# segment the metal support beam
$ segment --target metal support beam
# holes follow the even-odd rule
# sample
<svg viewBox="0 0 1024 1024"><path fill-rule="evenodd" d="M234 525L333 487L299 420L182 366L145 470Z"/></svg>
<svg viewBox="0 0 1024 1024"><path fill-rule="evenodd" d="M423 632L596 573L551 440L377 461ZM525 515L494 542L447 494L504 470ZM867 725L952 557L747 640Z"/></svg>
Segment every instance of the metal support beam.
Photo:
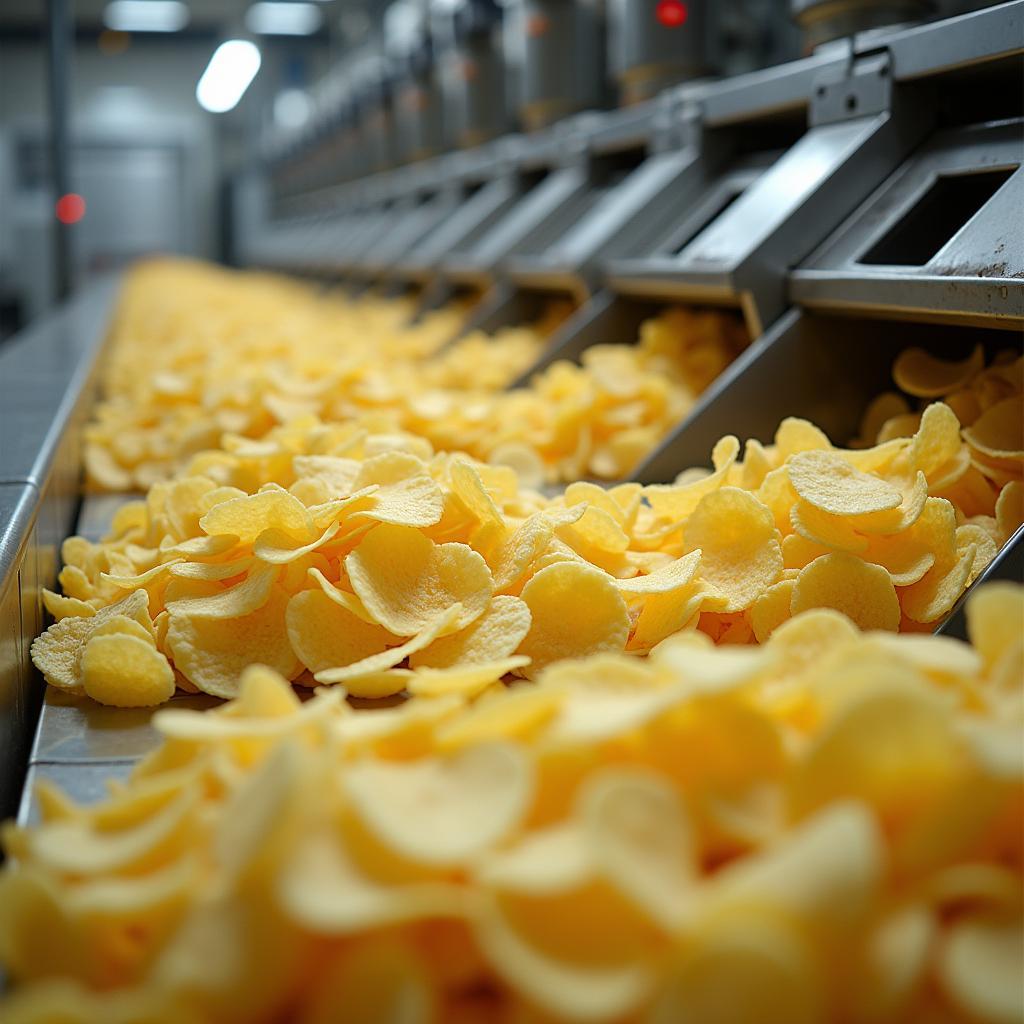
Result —
<svg viewBox="0 0 1024 1024"><path fill-rule="evenodd" d="M70 67L73 27L69 0L47 0L48 30L47 40L51 175L54 203L71 191L68 121ZM54 300L60 302L68 296L72 287L72 267L70 226L53 217L53 248Z"/></svg>

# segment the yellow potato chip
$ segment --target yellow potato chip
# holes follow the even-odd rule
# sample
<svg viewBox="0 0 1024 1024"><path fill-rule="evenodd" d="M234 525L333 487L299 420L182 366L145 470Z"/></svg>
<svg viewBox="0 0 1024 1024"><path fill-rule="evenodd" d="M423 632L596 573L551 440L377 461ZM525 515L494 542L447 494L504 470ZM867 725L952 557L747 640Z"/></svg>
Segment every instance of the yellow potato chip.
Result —
<svg viewBox="0 0 1024 1024"><path fill-rule="evenodd" d="M529 659L522 655L489 662L464 663L444 668L433 668L425 667L416 669L407 681L406 688L412 696L435 697L456 694L469 698L477 696L493 683L499 682L506 674L529 665Z"/></svg>
<svg viewBox="0 0 1024 1024"><path fill-rule="evenodd" d="M443 866L458 866L510 833L526 814L532 783L529 761L515 746L504 744L482 744L445 756L407 764L368 760L351 765L343 778L343 788L360 819L383 844L413 862Z"/></svg>
<svg viewBox="0 0 1024 1024"><path fill-rule="evenodd" d="M284 622L289 595L276 587L271 587L266 600L257 609L239 617L197 617L171 607L167 636L167 646L175 666L189 681L203 692L224 698L233 697L237 691L238 677L243 669L252 664L266 665L287 679L294 678L302 667L292 649Z"/></svg>
<svg viewBox="0 0 1024 1024"><path fill-rule="evenodd" d="M806 540L827 548L858 553L863 552L868 544L868 540L854 528L855 520L850 517L842 517L826 512L800 499L790 512L792 526L795 532Z"/></svg>
<svg viewBox="0 0 1024 1024"><path fill-rule="evenodd" d="M305 544L297 544L289 534L275 528L264 530L253 543L253 554L262 561L277 565L290 563L318 549L331 540L339 532L340 524L335 522L329 525L319 537Z"/></svg>
<svg viewBox="0 0 1024 1024"><path fill-rule="evenodd" d="M199 521L199 525L207 535L234 535L240 543L251 544L264 530L272 528L280 530L299 541L307 542L314 537L314 528L308 512L302 502L282 489L275 487L245 497L231 498L212 507Z"/></svg>
<svg viewBox="0 0 1024 1024"><path fill-rule="evenodd" d="M911 462L913 469L924 473L930 482L950 460L954 459L961 450L960 424L952 410L943 403L933 403L927 407L922 415L920 425L913 437L910 453Z"/></svg>
<svg viewBox="0 0 1024 1024"><path fill-rule="evenodd" d="M1024 522L1024 483L1014 480L1007 483L1001 490L995 505L996 527L1000 543L1006 543L1020 527Z"/></svg>
<svg viewBox="0 0 1024 1024"><path fill-rule="evenodd" d="M95 608L83 600L58 594L43 587L42 592L43 603L47 611L56 621L69 617L92 617L95 613Z"/></svg>
<svg viewBox="0 0 1024 1024"><path fill-rule="evenodd" d="M985 530L975 525L966 524L957 528L956 535L956 542L958 554L962 556L969 546L973 546L975 552L974 559L968 578L967 585L971 584L992 561L996 556L998 549L997 544Z"/></svg>
<svg viewBox="0 0 1024 1024"><path fill-rule="evenodd" d="M855 556L840 551L819 557L802 570L796 580L791 599L791 611L793 615L814 608L831 608L843 613L862 629L898 630L900 622L900 603L888 571L881 566L866 562Z"/></svg>
<svg viewBox="0 0 1024 1024"><path fill-rule="evenodd" d="M834 516L859 516L899 508L904 496L884 480L857 470L839 454L831 451L814 450L796 453L787 463L790 482L801 498L810 505Z"/></svg>
<svg viewBox="0 0 1024 1024"><path fill-rule="evenodd" d="M232 619L247 615L259 609L268 599L280 571L275 565L261 565L253 568L243 581L231 587L204 596L190 597L166 601L167 610L178 615L198 619Z"/></svg>
<svg viewBox="0 0 1024 1024"><path fill-rule="evenodd" d="M758 643L764 643L778 627L788 620L792 616L791 605L792 594L796 583L795 579L786 579L772 585L755 601L750 610L751 625Z"/></svg>
<svg viewBox="0 0 1024 1024"><path fill-rule="evenodd" d="M938 960L938 978L953 1003L977 1020L1006 1022L1019 1020L1021 1014L1020 965L1024 957L1024 932L1018 915L1008 916L977 916L956 922L945 937Z"/></svg>
<svg viewBox="0 0 1024 1024"><path fill-rule="evenodd" d="M484 613L466 628L450 635L439 638L426 648L410 656L410 665L415 668L444 668L501 661L514 654L529 631L531 620L529 608L521 599L506 595L500 595L493 598Z"/></svg>
<svg viewBox="0 0 1024 1024"><path fill-rule="evenodd" d="M715 588L725 599L720 611L733 612L745 610L770 586L778 580L783 568L783 560L779 537L771 511L750 493L732 487L724 487L702 499L686 524L685 537L688 551L701 550L700 575L702 580Z"/></svg>
<svg viewBox="0 0 1024 1024"><path fill-rule="evenodd" d="M724 603L724 598L710 586L699 581L684 590L646 596L627 646L628 650L640 652L649 650L672 635L695 626L695 620L705 606L717 609Z"/></svg>
<svg viewBox="0 0 1024 1024"><path fill-rule="evenodd" d="M967 586L976 561L977 547L973 544L968 544L952 563L936 561L932 568L917 582L900 590L900 603L906 616L915 622L930 623L939 620L949 612Z"/></svg>
<svg viewBox="0 0 1024 1024"><path fill-rule="evenodd" d="M950 361L939 359L923 349L914 347L903 350L893 364L892 373L895 384L908 394L924 398L939 398L968 384L984 367L984 348L978 343L969 356L961 361Z"/></svg>
<svg viewBox="0 0 1024 1024"><path fill-rule="evenodd" d="M410 527L382 524L371 531L344 562L355 593L378 622L397 636L411 636L419 632L456 602L463 606L454 628L462 630L482 614L490 601L493 585L490 570L482 557L465 544L457 543L435 545L417 530Z"/></svg>
<svg viewBox="0 0 1024 1024"><path fill-rule="evenodd" d="M477 521L483 524L503 522L502 514L473 465L461 459L454 459L449 466L449 474L453 493Z"/></svg>
<svg viewBox="0 0 1024 1024"><path fill-rule="evenodd" d="M615 581L616 588L628 595L668 594L687 588L699 569L701 553L698 549L646 575Z"/></svg>
<svg viewBox="0 0 1024 1024"><path fill-rule="evenodd" d="M33 641L31 648L32 662L50 684L73 693L82 693L81 662L82 651L95 631L111 618L122 615L135 620L150 629L152 625L148 610L148 596L145 590L136 590L112 605L100 609L90 616L67 617L54 624Z"/></svg>
<svg viewBox="0 0 1024 1024"><path fill-rule="evenodd" d="M92 634L82 653L81 664L82 684L87 695L100 703L121 707L143 707L162 703L173 695L175 688L174 674L165 656L156 650L151 638L144 640L135 635L119 632L106 635ZM138 629L143 628L129 619Z"/></svg>
<svg viewBox="0 0 1024 1024"><path fill-rule="evenodd" d="M530 628L518 651L532 660L528 673L531 677L546 665L564 658L624 649L629 631L629 619L625 602L608 575L583 562L564 562L548 566L532 577L523 589L521 596L531 615Z"/></svg>
<svg viewBox="0 0 1024 1024"><path fill-rule="evenodd" d="M774 439L783 463L792 456L802 452L831 449L832 445L827 436L818 427L806 420L794 417L788 417L781 422Z"/></svg>
<svg viewBox="0 0 1024 1024"><path fill-rule="evenodd" d="M366 656L360 660L324 669L315 673L316 682L327 683L348 683L350 692L357 693L355 680L361 677L373 676L396 667L410 655L427 647L438 637L450 631L462 617L462 606L456 603L441 613L418 633L404 643ZM375 685L372 696L383 696ZM390 680L400 681L403 677L386 677ZM399 692L400 687L390 692Z"/></svg>
<svg viewBox="0 0 1024 1024"><path fill-rule="evenodd" d="M314 673L360 661L389 647L398 645L401 640L380 626L365 622L334 602L324 592L311 590L295 594L288 602L286 616L287 633L293 651L305 667Z"/></svg>
<svg viewBox="0 0 1024 1024"><path fill-rule="evenodd" d="M444 499L441 489L429 474L425 462L414 456L400 451L387 451L364 461L353 485L356 490L375 485L379 488L372 496L374 504L371 508L353 513L353 517L410 527L426 527L440 521L443 513Z"/></svg>
<svg viewBox="0 0 1024 1024"><path fill-rule="evenodd" d="M893 392L884 392L873 399L869 404L861 420L859 435L860 440L870 446L876 443L882 428L887 421L895 417L903 416L909 413L909 406L903 396Z"/></svg>
<svg viewBox="0 0 1024 1024"><path fill-rule="evenodd" d="M850 525L860 534L894 534L911 527L921 515L928 497L928 481L924 474L918 470L911 485L901 487L905 496L900 506L891 510L873 513L852 518Z"/></svg>
<svg viewBox="0 0 1024 1024"><path fill-rule="evenodd" d="M1024 458L1024 400L1017 394L987 408L977 420L964 431L964 437L973 448L987 456L1019 464Z"/></svg>

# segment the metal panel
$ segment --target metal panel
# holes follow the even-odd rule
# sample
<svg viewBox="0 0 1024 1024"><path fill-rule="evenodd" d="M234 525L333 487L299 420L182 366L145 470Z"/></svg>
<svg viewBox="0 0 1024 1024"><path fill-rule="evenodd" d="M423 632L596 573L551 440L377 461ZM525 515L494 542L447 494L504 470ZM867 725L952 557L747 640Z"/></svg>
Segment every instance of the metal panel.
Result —
<svg viewBox="0 0 1024 1024"><path fill-rule="evenodd" d="M847 220L843 226L792 275L789 292L793 300L808 307L1019 328L1024 325L1024 239L1019 222L1024 203L1024 120L942 131L917 152ZM955 232L927 259L924 252L906 257L913 262L884 265L872 253L897 232L915 231L929 239L943 211L931 211L924 206L936 185L969 186L978 174L1004 168L1010 176L976 209L967 208L949 228Z"/></svg>
<svg viewBox="0 0 1024 1024"><path fill-rule="evenodd" d="M807 418L821 427L836 444L844 445L857 434L861 416L869 403L879 392L892 389L891 366L901 350L915 345L948 359L964 358L978 340L993 354L1006 345L1005 335L998 331L979 331L920 324L878 322L823 316L792 309L737 359L701 397L688 417L630 476L644 483L670 482L685 468L709 464L711 448L726 433L770 443L780 422L788 416Z"/></svg>

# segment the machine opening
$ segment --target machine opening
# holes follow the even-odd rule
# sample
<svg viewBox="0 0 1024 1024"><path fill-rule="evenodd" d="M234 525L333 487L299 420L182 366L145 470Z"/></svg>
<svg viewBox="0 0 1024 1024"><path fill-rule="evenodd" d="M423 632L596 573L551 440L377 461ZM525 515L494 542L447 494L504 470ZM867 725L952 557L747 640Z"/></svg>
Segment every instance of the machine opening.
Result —
<svg viewBox="0 0 1024 1024"><path fill-rule="evenodd" d="M683 238L674 238L669 244L669 255L677 255L699 235L715 220L731 206L745 191L741 189L726 196L714 207L695 225L687 225Z"/></svg>
<svg viewBox="0 0 1024 1024"><path fill-rule="evenodd" d="M869 250L857 261L863 265L891 265L924 266L965 225L1012 175L1017 170L1015 166L996 170L939 176L906 214Z"/></svg>

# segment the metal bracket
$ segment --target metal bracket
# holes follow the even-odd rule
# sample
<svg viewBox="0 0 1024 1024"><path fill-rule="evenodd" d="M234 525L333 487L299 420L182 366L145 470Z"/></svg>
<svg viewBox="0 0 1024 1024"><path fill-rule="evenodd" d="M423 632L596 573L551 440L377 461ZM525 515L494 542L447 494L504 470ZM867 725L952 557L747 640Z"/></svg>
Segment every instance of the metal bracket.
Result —
<svg viewBox="0 0 1024 1024"><path fill-rule="evenodd" d="M842 122L867 115L882 113L892 108L893 94L890 57L887 51L855 56L841 65L825 68L816 80L810 107L809 118L811 126Z"/></svg>

